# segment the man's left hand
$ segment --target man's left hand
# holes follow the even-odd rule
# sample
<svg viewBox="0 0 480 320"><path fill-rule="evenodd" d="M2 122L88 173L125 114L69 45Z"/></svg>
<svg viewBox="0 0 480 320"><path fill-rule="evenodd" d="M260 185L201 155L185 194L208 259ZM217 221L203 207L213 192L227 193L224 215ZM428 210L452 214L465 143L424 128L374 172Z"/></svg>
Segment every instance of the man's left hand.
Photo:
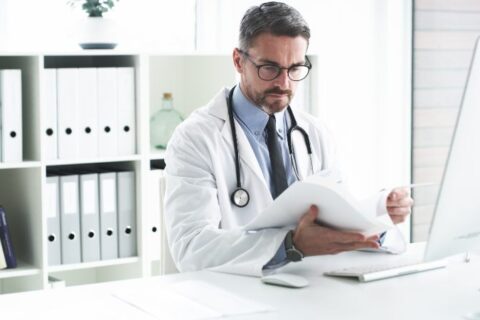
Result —
<svg viewBox="0 0 480 320"><path fill-rule="evenodd" d="M387 198L387 210L391 219L396 224L403 222L411 212L411 208L413 204L413 199L410 197L409 190L405 188L394 188L391 192Z"/></svg>

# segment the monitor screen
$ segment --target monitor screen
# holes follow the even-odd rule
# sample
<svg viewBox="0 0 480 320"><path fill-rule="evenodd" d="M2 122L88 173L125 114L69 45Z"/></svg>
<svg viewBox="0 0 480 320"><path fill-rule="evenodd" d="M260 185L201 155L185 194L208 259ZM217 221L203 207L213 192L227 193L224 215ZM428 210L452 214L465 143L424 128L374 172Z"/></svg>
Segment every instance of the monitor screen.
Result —
<svg viewBox="0 0 480 320"><path fill-rule="evenodd" d="M480 57L479 38L474 49L468 77L459 111L447 161L435 207L434 216L429 235L425 256L425 260L433 260L442 258L452 255L470 251L480 253Z"/></svg>

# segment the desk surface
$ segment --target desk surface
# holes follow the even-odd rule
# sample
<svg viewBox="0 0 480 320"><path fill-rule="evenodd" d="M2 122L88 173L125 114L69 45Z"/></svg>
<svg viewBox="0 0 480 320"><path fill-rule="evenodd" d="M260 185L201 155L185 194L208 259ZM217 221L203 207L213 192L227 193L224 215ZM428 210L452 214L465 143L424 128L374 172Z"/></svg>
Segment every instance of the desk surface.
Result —
<svg viewBox="0 0 480 320"><path fill-rule="evenodd" d="M325 271L334 268L393 261L402 257L393 255L362 252L352 252L339 255L307 258L300 263L292 264L285 267L285 271L303 275L310 281L310 286L300 289L291 289L263 284L258 278L231 275L206 271L171 275L158 277L81 286L52 290L0 295L0 314L4 319L20 318L44 314L50 319L84 319L88 313L93 318L120 319L143 319L141 313L133 308L123 308L98 298L103 294L108 295L116 290L128 288L132 290L141 290L142 284L157 285L161 288L170 284L187 280L199 280L220 287L239 296L272 306L274 311L243 316L237 319L412 319L464 319L467 314L480 311L480 259L477 255L467 264L456 258L444 269L437 270L368 283L361 283L351 279L326 277L321 274ZM412 245L406 255L412 257L420 256L424 247L417 245ZM78 301L78 303L67 305L59 302L64 301Z"/></svg>

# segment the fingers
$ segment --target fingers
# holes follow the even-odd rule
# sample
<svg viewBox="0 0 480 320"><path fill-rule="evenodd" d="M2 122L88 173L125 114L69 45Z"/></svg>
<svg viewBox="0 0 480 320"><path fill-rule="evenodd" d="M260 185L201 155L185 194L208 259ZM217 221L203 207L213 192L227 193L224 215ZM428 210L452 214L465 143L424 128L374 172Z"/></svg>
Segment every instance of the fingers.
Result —
<svg viewBox="0 0 480 320"><path fill-rule="evenodd" d="M377 241L364 241L364 242L344 243L340 243L336 244L337 250L340 250L337 252L349 251L361 249L371 248L372 249L378 249L380 245Z"/></svg>
<svg viewBox="0 0 480 320"><path fill-rule="evenodd" d="M400 223L405 221L407 217L411 212L410 208L409 207L407 208L389 208L389 215L393 223L396 224Z"/></svg>
<svg viewBox="0 0 480 320"><path fill-rule="evenodd" d="M377 242L380 238L380 236L378 235L374 235L369 237L365 240L369 241L373 241Z"/></svg>
<svg viewBox="0 0 480 320"><path fill-rule="evenodd" d="M403 197L400 196L404 193L397 193L397 196L396 200L391 199L387 199L387 209L388 213L394 224L401 223L405 221L407 216L411 213L411 208L413 205L413 199L407 194ZM391 195L394 193L393 191Z"/></svg>
<svg viewBox="0 0 480 320"><path fill-rule="evenodd" d="M298 243L302 240L299 239L304 232L307 232L307 229L312 228L312 226L316 226L315 221L318 215L318 209L316 206L312 205L309 209L299 221L297 226L294 232L293 239L294 243L298 245L302 245Z"/></svg>
<svg viewBox="0 0 480 320"><path fill-rule="evenodd" d="M300 220L298 224L297 228L301 229L307 225L314 224L316 219L318 215L318 207L317 207L314 205L312 205L307 212Z"/></svg>
<svg viewBox="0 0 480 320"><path fill-rule="evenodd" d="M387 207L409 207L413 206L414 202L412 198L408 196L409 197L401 198L400 198L396 200L388 200L387 198Z"/></svg>
<svg viewBox="0 0 480 320"><path fill-rule="evenodd" d="M409 193L409 190L406 188L394 188L390 193L387 199L395 201L396 200L407 197Z"/></svg>
<svg viewBox="0 0 480 320"><path fill-rule="evenodd" d="M391 207L393 208L389 208L389 215L392 216L396 215L401 216L405 216L410 214L411 212L411 211L410 207Z"/></svg>
<svg viewBox="0 0 480 320"><path fill-rule="evenodd" d="M320 251L314 253L317 254L337 254L343 252L356 250L363 249L378 249L380 246L378 242L376 241L361 241L363 242L341 243L331 243Z"/></svg>
<svg viewBox="0 0 480 320"><path fill-rule="evenodd" d="M323 228L322 233L325 238L333 243L345 243L362 242L371 240L375 241L378 240L378 236L376 235L369 237L367 237L360 233L354 232L339 231L321 226L322 230Z"/></svg>
<svg viewBox="0 0 480 320"><path fill-rule="evenodd" d="M407 215L390 215L390 217L393 223L396 224L401 223L405 221L407 217Z"/></svg>

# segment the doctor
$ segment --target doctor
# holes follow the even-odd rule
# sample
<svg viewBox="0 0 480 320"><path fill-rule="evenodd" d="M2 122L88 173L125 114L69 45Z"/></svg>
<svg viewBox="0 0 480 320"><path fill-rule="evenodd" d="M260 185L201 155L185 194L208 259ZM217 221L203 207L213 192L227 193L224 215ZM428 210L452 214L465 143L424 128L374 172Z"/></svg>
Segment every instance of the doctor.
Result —
<svg viewBox="0 0 480 320"><path fill-rule="evenodd" d="M233 63L240 76L240 83L231 89L223 89L204 107L197 110L177 128L168 145L166 156L167 183L165 205L165 218L168 240L174 261L180 271L192 271L207 268L238 274L261 276L264 270L277 268L289 262L299 261L306 256L330 254L365 248L377 249L382 241L376 236L368 238L358 233L337 231L314 223L318 210L314 205L299 221L295 229L266 229L255 232L246 232L241 229L265 208L284 190L296 180L320 171L335 169L336 163L333 145L326 128L314 117L289 107L299 82L306 78L312 66L306 56L310 35L309 27L297 10L283 3L269 2L250 8L244 15L240 28L239 47L233 50ZM395 223L402 222L410 212L412 201L405 189L397 189L386 195L379 194L379 205L388 212ZM289 136L293 140L289 146ZM291 151L296 157L290 157Z"/></svg>

